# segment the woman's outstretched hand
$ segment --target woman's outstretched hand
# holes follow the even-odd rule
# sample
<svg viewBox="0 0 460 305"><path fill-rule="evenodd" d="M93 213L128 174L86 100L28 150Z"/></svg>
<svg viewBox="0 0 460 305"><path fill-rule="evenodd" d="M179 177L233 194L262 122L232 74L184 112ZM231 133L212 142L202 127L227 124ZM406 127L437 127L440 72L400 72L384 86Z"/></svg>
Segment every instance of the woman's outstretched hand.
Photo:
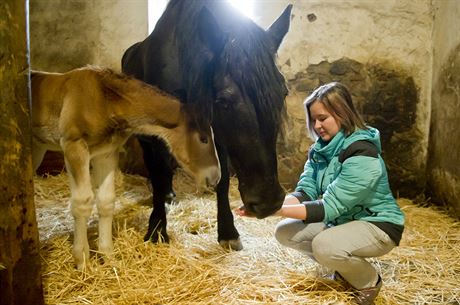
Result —
<svg viewBox="0 0 460 305"><path fill-rule="evenodd" d="M243 204L240 206L234 209L235 214L239 216L250 217L257 217L246 209ZM276 212L273 214L269 216L281 216L281 212L282 208Z"/></svg>
<svg viewBox="0 0 460 305"><path fill-rule="evenodd" d="M272 216L278 216L291 218L304 220L305 218L306 220L307 213L306 209L304 205L299 203L297 204L286 203L278 210L271 215ZM239 216L250 217L255 217L255 215L245 209L243 205L239 207L234 209L235 214Z"/></svg>
<svg viewBox="0 0 460 305"><path fill-rule="evenodd" d="M283 207L287 205L297 205L300 203L298 199L290 194L286 196L284 200L283 205L280 209L270 216L284 216L283 213ZM254 215L245 209L244 205L242 205L234 209L235 214L239 216L254 217L256 216Z"/></svg>

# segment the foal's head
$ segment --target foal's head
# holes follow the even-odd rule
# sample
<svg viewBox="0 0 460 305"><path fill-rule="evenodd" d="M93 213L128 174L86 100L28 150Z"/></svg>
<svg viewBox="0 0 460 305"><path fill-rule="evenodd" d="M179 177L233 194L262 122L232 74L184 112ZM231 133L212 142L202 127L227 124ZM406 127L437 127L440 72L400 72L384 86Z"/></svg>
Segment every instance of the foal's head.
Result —
<svg viewBox="0 0 460 305"><path fill-rule="evenodd" d="M181 166L191 175L192 175L199 186L215 186L219 182L221 175L221 169L215 146L213 131L211 127L210 122L200 116L196 110L196 106L189 104L181 104L180 122L177 128L178 132L173 133L168 139L170 143L172 152ZM185 133L186 137L182 137Z"/></svg>

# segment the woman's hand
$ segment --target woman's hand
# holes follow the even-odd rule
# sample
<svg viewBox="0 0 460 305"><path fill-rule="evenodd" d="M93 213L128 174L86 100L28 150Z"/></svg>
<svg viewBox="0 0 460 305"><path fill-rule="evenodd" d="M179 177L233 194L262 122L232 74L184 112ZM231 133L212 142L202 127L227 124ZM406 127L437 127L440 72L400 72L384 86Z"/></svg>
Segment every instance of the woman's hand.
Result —
<svg viewBox="0 0 460 305"><path fill-rule="evenodd" d="M273 214L270 216L278 216L297 219L303 220L306 219L306 209L304 205L302 204L285 204L278 210ZM238 216L255 217L255 215L254 215L245 209L243 205L233 210Z"/></svg>
<svg viewBox="0 0 460 305"><path fill-rule="evenodd" d="M292 195L288 194L289 195L286 195L284 200L283 205L293 205L298 204L300 203L298 199Z"/></svg>
<svg viewBox="0 0 460 305"><path fill-rule="evenodd" d="M287 195L284 200L283 204L280 209L275 212L271 215L269 216L281 216L288 217L291 215L288 216L284 214L285 210L288 210L290 215L292 212L290 212L294 210L289 207L295 205L299 206L299 202L297 198L291 195ZM255 217L255 215L254 215L245 209L244 205L241 205L241 206L234 209L235 214L239 216L251 217ZM303 209L296 208L298 209L294 209L298 211L300 210L301 215L300 217L304 216L303 215ZM296 212L294 215L295 216L299 217Z"/></svg>

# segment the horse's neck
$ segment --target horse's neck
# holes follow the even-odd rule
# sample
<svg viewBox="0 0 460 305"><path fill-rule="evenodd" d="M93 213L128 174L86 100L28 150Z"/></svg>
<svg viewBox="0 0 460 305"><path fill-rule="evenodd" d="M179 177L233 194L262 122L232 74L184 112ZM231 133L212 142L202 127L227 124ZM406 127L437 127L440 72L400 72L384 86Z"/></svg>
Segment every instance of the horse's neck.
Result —
<svg viewBox="0 0 460 305"><path fill-rule="evenodd" d="M124 118L134 131L136 133L151 135L159 135L160 131L163 133L168 130L176 127L182 124L183 117L181 113L182 111L181 103L179 101L152 88L146 86L141 88L131 88L123 95L128 102L123 110Z"/></svg>

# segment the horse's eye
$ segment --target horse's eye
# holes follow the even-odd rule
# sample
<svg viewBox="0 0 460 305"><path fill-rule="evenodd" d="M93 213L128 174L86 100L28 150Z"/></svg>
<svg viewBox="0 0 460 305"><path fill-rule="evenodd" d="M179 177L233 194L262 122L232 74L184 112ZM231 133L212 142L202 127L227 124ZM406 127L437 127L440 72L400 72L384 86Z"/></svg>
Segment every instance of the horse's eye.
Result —
<svg viewBox="0 0 460 305"><path fill-rule="evenodd" d="M208 138L205 136L201 135L200 138L200 142L204 144L208 144Z"/></svg>
<svg viewBox="0 0 460 305"><path fill-rule="evenodd" d="M218 98L217 100L216 98L215 104L224 109L227 109L229 106L229 101L227 100L222 98Z"/></svg>

